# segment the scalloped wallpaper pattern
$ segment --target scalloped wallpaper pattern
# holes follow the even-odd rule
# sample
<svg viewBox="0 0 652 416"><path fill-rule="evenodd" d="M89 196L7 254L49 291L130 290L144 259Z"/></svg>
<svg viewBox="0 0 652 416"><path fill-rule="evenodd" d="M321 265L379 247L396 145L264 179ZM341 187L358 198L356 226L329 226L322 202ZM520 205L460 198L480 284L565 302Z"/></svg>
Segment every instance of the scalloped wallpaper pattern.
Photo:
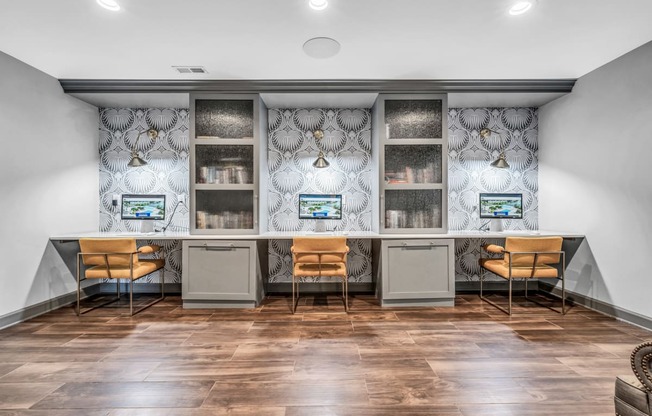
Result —
<svg viewBox="0 0 652 416"><path fill-rule="evenodd" d="M315 222L298 220L296 194L303 192L341 193L346 194L346 213L343 221L328 221L328 227L340 230L369 230L371 218L370 188L376 175L369 166L372 153L369 109L270 109L269 114L269 202L269 230L312 230ZM448 112L449 136L449 230L474 230L482 224L477 213L477 193L482 192L520 192L524 194L525 219L504 221L507 229L538 229L538 110L534 108L451 108ZM165 193L168 197L168 217L176 201L176 194L189 194L188 141L189 109L169 109L101 108L99 121L100 185L100 231L137 231L137 223L120 220L118 209L111 206L112 194L133 193ZM488 241L476 239L457 239L456 244L456 281L478 280L481 273L477 263L481 245ZM367 240L351 240L350 282L371 282L371 246ZM270 282L289 281L289 241L270 241ZM162 244L167 254L166 283L181 283L181 245L175 241L149 239L148 243ZM149 163L145 168L127 168L130 151L139 132L150 127L158 129L161 135L153 142L142 135L137 148ZM332 166L325 171L316 171L311 165L319 152L311 132L320 127L326 134L320 145ZM187 231L189 223L188 208L180 207L171 228ZM500 170L489 167L489 163L497 157L501 146L505 146L510 169ZM485 140L479 138L479 129L487 127L500 133ZM150 276L148 281L156 281L159 276Z"/></svg>
<svg viewBox="0 0 652 416"><path fill-rule="evenodd" d="M524 215L523 220L504 220L504 228L515 230L538 230L538 108L452 108L448 110L449 137L449 230L478 230L485 221L480 219L477 211L478 194L482 192L523 193ZM456 239L456 281L477 281L482 276L487 279L500 279L492 275L481 271L478 262L483 244L490 243L499 243L501 240L467 239ZM488 165L499 156L500 149L505 149L506 159L510 165L510 169L496 169ZM493 134L487 139L480 139L479 130L487 127L500 134Z"/></svg>
<svg viewBox="0 0 652 416"><path fill-rule="evenodd" d="M268 164L269 168L268 199L269 231L314 231L316 220L298 220L298 193L344 194L343 220L325 221L327 229L342 231L369 231L371 227L371 204L370 195L372 182L377 176L370 166L371 154L371 115L369 109L272 109L268 110ZM348 244L351 250L348 257L347 266L350 282L372 282L371 257L371 242L367 240L349 240ZM270 282L291 282L291 259L290 252L291 240L272 240L269 246L269 258ZM324 169L316 169L311 165L316 159L321 148L327 159L331 165ZM318 144L313 136L313 130L322 129L325 135Z"/></svg>
<svg viewBox="0 0 652 416"><path fill-rule="evenodd" d="M177 201L177 194L185 195L187 202L189 193L189 110L168 108L101 108L99 114L99 142L100 164L99 168L100 216L100 231L115 231L138 232L140 225L139 221L121 221L120 216L120 208L111 206L113 194L136 194L147 193L166 194L166 221L156 221L156 227L162 227L168 220ZM162 246L166 256L165 279L166 283L181 283L181 243L177 240L147 240L146 244L156 244ZM137 142L139 154L149 163L143 167L131 168L126 165L131 158L131 150L136 143L138 133L152 127L160 132L157 139L151 140L144 133ZM187 208L180 204L169 229L180 231L189 230L189 217ZM159 281L158 272L137 281L142 283Z"/></svg>

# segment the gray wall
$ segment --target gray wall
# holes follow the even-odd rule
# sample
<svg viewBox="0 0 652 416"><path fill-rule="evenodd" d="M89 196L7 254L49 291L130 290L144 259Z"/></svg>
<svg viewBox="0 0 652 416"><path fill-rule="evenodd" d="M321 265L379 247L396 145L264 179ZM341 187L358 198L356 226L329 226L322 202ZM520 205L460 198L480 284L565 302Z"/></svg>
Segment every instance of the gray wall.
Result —
<svg viewBox="0 0 652 416"><path fill-rule="evenodd" d="M576 84L572 93L542 107L539 112L541 145L539 153L540 177L540 196L539 221L542 229L572 231L586 234L586 239L568 269L571 290L643 316L652 317L652 275L650 264L652 249L652 187L650 181L652 146L652 43L649 43L580 78Z"/></svg>
<svg viewBox="0 0 652 416"><path fill-rule="evenodd" d="M74 278L65 266L49 241L50 236L56 234L98 230L98 177L97 128L98 112L96 108L64 94L56 79L0 52L0 123L2 127L0 159L0 228L3 237L0 241L0 317L22 309L74 291L76 287Z"/></svg>

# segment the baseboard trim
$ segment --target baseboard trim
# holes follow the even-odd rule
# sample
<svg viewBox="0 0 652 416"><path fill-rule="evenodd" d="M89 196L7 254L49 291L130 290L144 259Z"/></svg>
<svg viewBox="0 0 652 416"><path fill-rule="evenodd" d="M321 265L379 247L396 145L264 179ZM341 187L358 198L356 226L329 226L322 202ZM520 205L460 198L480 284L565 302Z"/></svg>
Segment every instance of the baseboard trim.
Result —
<svg viewBox="0 0 652 416"><path fill-rule="evenodd" d="M615 318L647 329L652 331L652 318L641 315L624 309L603 301L597 300L593 298L573 292L566 291L566 298L571 302ZM538 288L542 292L561 298L561 289L547 282L541 281Z"/></svg>
<svg viewBox="0 0 652 416"><path fill-rule="evenodd" d="M134 293L140 294L144 293L151 294L160 293L160 283L134 283ZM116 293L116 282L105 282L98 285L100 286L99 293L106 294L112 294ZM177 294L181 294L181 283L165 283L164 286L165 294L175 295ZM129 284L121 281L120 286L121 293L129 293Z"/></svg>
<svg viewBox="0 0 652 416"><path fill-rule="evenodd" d="M320 283L300 283L300 293L303 294L330 293L341 293L341 283L335 282L324 282ZM375 284L371 282L360 283L356 282L348 282L348 292L351 294L375 294ZM266 295L275 294L292 294L292 286L291 282L281 282L279 283L266 283Z"/></svg>
<svg viewBox="0 0 652 416"><path fill-rule="evenodd" d="M38 303L7 314L0 317L0 330L57 309L70 304L76 302L76 291L71 293L66 294ZM100 293L100 284L94 284L86 287L82 288L82 299Z"/></svg>
<svg viewBox="0 0 652 416"><path fill-rule="evenodd" d="M480 281L456 281L455 286L456 293L479 293L480 289ZM500 281L487 281L483 282L483 292L507 292L509 288L509 284L505 279ZM512 282L513 286L513 291L520 292L525 291L525 282L520 280L516 280ZM537 292L539 287L537 279L532 281L528 282L528 291Z"/></svg>
<svg viewBox="0 0 652 416"><path fill-rule="evenodd" d="M381 301L382 307L435 307L439 306L444 307L455 307L455 302L454 298L443 298L441 299L386 299Z"/></svg>

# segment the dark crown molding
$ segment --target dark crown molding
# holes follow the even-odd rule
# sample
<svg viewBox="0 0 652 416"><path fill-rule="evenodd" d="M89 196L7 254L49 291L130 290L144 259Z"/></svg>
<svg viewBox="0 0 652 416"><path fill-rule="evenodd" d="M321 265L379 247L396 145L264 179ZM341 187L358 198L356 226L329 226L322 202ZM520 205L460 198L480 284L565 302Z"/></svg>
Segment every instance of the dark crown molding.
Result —
<svg viewBox="0 0 652 416"><path fill-rule="evenodd" d="M559 79L489 80L123 80L81 79L61 79L59 81L65 93L175 93L198 92L247 93L324 93L328 92L365 93L421 93L425 92L448 93L475 93L479 92L494 93L570 93L576 80L572 79Z"/></svg>

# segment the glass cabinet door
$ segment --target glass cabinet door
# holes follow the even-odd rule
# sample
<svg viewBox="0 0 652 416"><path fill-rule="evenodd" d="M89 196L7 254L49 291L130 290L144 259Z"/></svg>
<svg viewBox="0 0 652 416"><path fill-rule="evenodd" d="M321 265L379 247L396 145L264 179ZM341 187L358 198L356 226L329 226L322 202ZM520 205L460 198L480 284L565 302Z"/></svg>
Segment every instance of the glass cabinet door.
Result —
<svg viewBox="0 0 652 416"><path fill-rule="evenodd" d="M377 103L380 130L378 134L381 140L380 165L380 231L387 233L441 233L447 231L447 169L448 157L447 134L447 95L437 94L381 94Z"/></svg>
<svg viewBox="0 0 652 416"><path fill-rule="evenodd" d="M239 229L251 230L255 228L254 213L254 190L196 190L196 229L200 230Z"/></svg>
<svg viewBox="0 0 652 416"><path fill-rule="evenodd" d="M433 144L431 145L385 145L385 162L384 169L385 175L384 179L387 184L442 184L442 144Z"/></svg>
<svg viewBox="0 0 652 416"><path fill-rule="evenodd" d="M261 100L257 94L233 94L193 93L190 97L191 132L190 143L191 215L191 234L255 234L258 230L259 155L262 129L260 122Z"/></svg>
<svg viewBox="0 0 652 416"><path fill-rule="evenodd" d="M442 189L425 189L423 190L386 190L384 196L385 213L384 224L384 228L389 229L437 229L442 228L443 215L442 210Z"/></svg>
<svg viewBox="0 0 652 416"><path fill-rule="evenodd" d="M254 147L251 145L195 145L195 184L253 184L254 174Z"/></svg>

